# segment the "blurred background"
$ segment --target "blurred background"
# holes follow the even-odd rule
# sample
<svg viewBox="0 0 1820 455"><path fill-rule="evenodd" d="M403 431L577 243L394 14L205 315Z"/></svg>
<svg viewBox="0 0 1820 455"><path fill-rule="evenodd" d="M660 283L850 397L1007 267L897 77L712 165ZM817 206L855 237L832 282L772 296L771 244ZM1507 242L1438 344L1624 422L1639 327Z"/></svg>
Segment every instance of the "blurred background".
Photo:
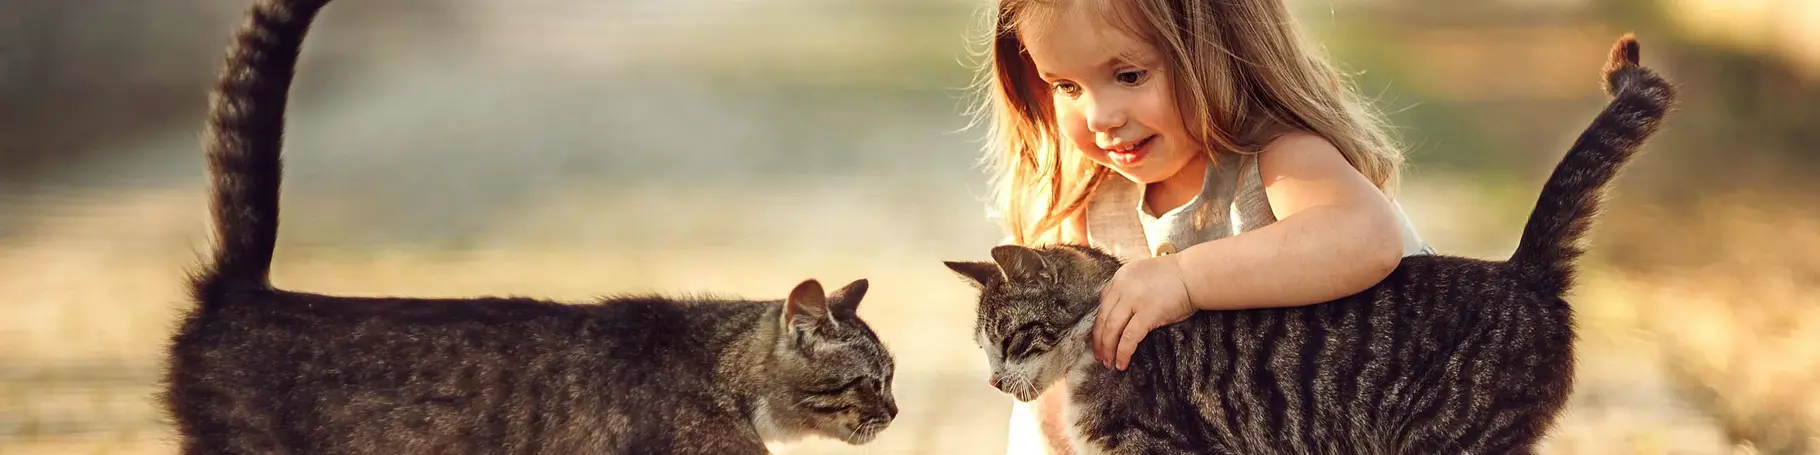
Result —
<svg viewBox="0 0 1820 455"><path fill-rule="evenodd" d="M982 258L1000 236L985 214L986 175L976 165L982 131L967 129L972 38L983 4L976 0L620 0L387 0L337 2L323 13L307 44L291 107L283 222L273 280L280 286L328 293L438 296L533 295L575 300L621 292L712 292L778 298L802 278L874 283L862 311L898 356L900 420L869 447L807 442L800 453L1002 453L1010 400L985 385L984 361L969 339L973 294L938 261ZM1577 395L1545 451L1552 454L1820 454L1820 195L1811 179L1820 159L1820 0L1289 0L1305 23L1399 126L1412 163L1400 198L1424 236L1446 253L1497 258L1509 252L1546 173L1604 102L1597 75L1611 41L1626 30L1640 34L1645 60L1681 84L1684 104L1616 188L1575 296L1583 353ZM207 88L245 2L221 0L8 0L0 3L0 454L171 454L168 423L150 404L162 349L182 300L183 275L206 248L203 166L197 143Z"/></svg>

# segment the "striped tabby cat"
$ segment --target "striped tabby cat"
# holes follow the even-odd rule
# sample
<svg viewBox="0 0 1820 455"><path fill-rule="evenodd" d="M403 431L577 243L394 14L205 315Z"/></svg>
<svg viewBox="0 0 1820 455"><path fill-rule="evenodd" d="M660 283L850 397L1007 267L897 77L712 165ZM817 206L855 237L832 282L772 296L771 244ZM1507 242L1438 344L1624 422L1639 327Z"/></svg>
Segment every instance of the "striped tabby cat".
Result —
<svg viewBox="0 0 1820 455"><path fill-rule="evenodd" d="M817 435L856 445L871 443L898 413L892 390L894 358L856 311L869 285L863 278L827 294L817 280L803 280L783 299L730 299L621 296L573 304L526 298L426 298L335 296L275 288L268 279L278 228L281 153L287 97L306 30L328 0L256 0L230 48L212 96L204 140L211 179L211 212L216 235L212 257L190 282L194 301L168 347L163 404L177 429L180 454L669 454L754 455L768 453L766 444Z"/></svg>
<svg viewBox="0 0 1820 455"><path fill-rule="evenodd" d="M1307 307L1199 312L1188 320L1152 331L1138 347L1126 372L1111 371L1092 360L1085 342L1104 286L1122 262L1095 248L1067 245L1041 247L999 246L990 251L995 262L945 262L980 291L975 336L987 356L998 388L1024 402L1066 375L1071 389L1071 420L1076 452L1128 454L1262 454L1277 453L1488 454L1533 453L1571 393L1574 367L1572 308L1562 297L1571 286L1580 249L1575 244L1591 226L1603 190L1656 127L1674 102L1673 86L1651 70L1638 65L1639 45L1628 34L1616 44L1604 72L1605 91L1615 97L1572 146L1545 185L1516 250L1506 262L1441 256L1408 257L1389 277L1368 290L1343 299Z"/></svg>

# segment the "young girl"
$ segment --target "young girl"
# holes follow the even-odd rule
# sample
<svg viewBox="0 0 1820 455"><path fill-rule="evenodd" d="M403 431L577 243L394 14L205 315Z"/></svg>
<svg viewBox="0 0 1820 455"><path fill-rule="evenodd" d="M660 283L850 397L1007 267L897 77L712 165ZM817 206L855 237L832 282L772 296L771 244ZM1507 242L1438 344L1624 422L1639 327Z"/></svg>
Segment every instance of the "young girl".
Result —
<svg viewBox="0 0 1820 455"><path fill-rule="evenodd" d="M983 80L994 137L986 158L996 169L1001 213L1013 243L1081 242L1107 249L1129 261L1105 287L1090 342L1097 361L1124 370L1135 347L1153 329L1185 319L1195 311L1308 305L1359 292L1386 277L1404 256L1431 252L1387 195L1396 183L1402 156L1375 116L1299 31L1282 0L999 0ZM1014 408L1011 451L1021 453L1034 442L1061 452L1065 446L1062 413L1065 386L1046 391L1033 408Z"/></svg>

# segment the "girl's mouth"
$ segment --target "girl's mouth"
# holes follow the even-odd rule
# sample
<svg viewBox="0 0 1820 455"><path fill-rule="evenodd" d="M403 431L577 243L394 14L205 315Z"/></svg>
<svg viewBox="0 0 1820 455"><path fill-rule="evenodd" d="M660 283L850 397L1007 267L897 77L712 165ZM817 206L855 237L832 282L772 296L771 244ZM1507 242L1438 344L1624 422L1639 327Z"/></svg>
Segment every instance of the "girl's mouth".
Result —
<svg viewBox="0 0 1820 455"><path fill-rule="evenodd" d="M1113 162L1121 166L1130 166L1140 161L1147 155L1149 147L1155 136L1151 136L1140 141L1133 146L1122 150L1107 150L1108 155Z"/></svg>

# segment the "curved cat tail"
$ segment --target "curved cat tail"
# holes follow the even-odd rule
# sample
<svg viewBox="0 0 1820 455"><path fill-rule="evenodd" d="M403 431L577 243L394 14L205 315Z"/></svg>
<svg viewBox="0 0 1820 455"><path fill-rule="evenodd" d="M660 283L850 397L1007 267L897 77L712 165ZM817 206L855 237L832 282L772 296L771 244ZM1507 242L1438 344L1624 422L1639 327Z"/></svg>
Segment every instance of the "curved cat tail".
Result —
<svg viewBox="0 0 1820 455"><path fill-rule="evenodd" d="M224 300L220 296L231 291L270 288L268 276L277 234L281 172L281 152L287 100L302 42L315 15L329 0L255 0L227 50L224 65L209 97L209 111L202 139L211 180L210 208L214 230L213 257L193 281L194 290L205 307Z"/></svg>
<svg viewBox="0 0 1820 455"><path fill-rule="evenodd" d="M1578 243L1588 230L1601 207L1605 189L1646 140L1656 132L1661 121L1675 104L1675 88L1656 72L1639 64L1640 45L1632 34L1626 34L1616 42L1604 70L1603 89L1614 98L1573 144L1542 188L1538 201L1526 225L1519 243L1508 263L1523 282L1532 288L1559 297L1571 288L1576 268L1573 262L1584 253Z"/></svg>

